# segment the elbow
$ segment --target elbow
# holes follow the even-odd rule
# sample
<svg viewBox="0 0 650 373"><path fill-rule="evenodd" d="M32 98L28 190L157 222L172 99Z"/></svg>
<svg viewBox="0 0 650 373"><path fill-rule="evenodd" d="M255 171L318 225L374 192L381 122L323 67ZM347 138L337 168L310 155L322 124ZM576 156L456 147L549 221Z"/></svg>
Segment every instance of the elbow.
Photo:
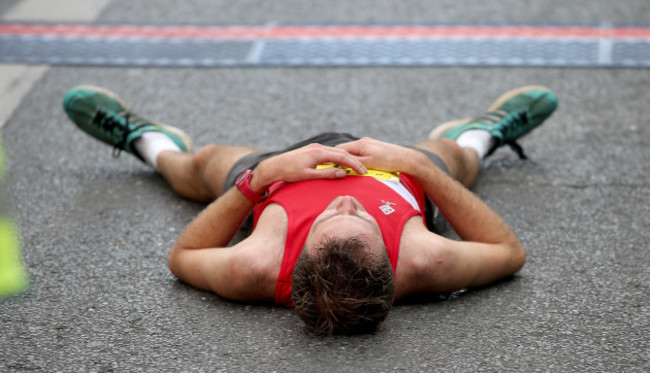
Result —
<svg viewBox="0 0 650 373"><path fill-rule="evenodd" d="M518 240L513 248L512 263L514 271L512 272L518 272L525 264L527 255L525 250L522 244Z"/></svg>
<svg viewBox="0 0 650 373"><path fill-rule="evenodd" d="M169 252L167 260L168 266L170 270L176 277L181 278L180 272L179 259L178 259L181 249L175 244Z"/></svg>

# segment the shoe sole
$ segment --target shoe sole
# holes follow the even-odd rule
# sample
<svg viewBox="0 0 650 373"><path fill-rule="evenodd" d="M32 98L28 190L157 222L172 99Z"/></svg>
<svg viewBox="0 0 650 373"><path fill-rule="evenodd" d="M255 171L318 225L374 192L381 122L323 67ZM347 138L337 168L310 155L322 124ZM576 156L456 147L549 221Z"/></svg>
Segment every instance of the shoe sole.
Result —
<svg viewBox="0 0 650 373"><path fill-rule="evenodd" d="M179 129L173 126L161 123L151 121L150 123L160 127L174 135L180 138L187 147L187 152L193 153L193 141L186 133ZM90 90L100 93L109 97L117 101L128 111L132 111L130 107L126 103L123 99L113 92L104 88L92 85L80 85L73 88L73 89L77 89Z"/></svg>
<svg viewBox="0 0 650 373"><path fill-rule="evenodd" d="M486 112L491 112L496 110L506 102L515 96L532 91L538 91L551 92L551 90L543 86L537 85L530 85L514 89L503 94L497 98L487 110ZM443 123L432 130L427 139L437 139L442 138L442 135L449 130L459 125L470 122L474 118L464 118Z"/></svg>

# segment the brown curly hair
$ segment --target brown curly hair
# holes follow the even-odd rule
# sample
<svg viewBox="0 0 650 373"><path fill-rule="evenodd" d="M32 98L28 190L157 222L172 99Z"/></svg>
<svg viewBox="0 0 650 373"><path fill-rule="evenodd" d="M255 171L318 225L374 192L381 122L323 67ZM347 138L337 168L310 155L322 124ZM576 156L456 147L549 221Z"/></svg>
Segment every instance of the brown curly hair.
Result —
<svg viewBox="0 0 650 373"><path fill-rule="evenodd" d="M371 332L385 319L394 302L394 280L393 271L385 249L381 255L369 252L367 243L357 237L349 238L328 238L315 247L315 255L310 255L304 248L295 266L292 279L292 297L297 314L305 323L308 329L323 334L353 334Z"/></svg>

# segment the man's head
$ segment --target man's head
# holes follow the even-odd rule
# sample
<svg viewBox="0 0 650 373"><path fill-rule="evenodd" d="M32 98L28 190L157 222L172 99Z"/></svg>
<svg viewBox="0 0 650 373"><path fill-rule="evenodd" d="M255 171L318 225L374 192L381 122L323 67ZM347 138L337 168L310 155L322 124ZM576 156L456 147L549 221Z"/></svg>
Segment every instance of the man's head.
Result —
<svg viewBox="0 0 650 373"><path fill-rule="evenodd" d="M302 253L294 269L292 284L292 296L297 313L310 329L324 334L339 333L352 334L372 331L383 321L392 307L394 296L394 284L393 271L387 255L378 224L356 199L347 195L335 199L314 221Z"/></svg>

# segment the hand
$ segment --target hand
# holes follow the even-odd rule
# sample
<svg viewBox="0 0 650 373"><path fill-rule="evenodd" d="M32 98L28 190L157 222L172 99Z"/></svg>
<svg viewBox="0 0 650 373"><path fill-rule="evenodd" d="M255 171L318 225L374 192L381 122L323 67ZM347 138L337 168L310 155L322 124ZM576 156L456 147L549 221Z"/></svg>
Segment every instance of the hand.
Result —
<svg viewBox="0 0 650 373"><path fill-rule="evenodd" d="M255 174L251 182L251 187L257 191L264 191L273 183L277 181L294 182L315 179L335 179L345 177L346 173L343 169L334 168L316 169L317 165L331 162L351 168L356 172L362 174L368 171L366 167L357 159L341 148L330 147L318 144L312 144L278 155L261 162L255 170Z"/></svg>
<svg viewBox="0 0 650 373"><path fill-rule="evenodd" d="M409 148L376 140L368 137L363 138L355 141L337 145L337 148L343 149L357 158L366 167L372 169L390 172L408 172L409 165L412 159L421 153Z"/></svg>

